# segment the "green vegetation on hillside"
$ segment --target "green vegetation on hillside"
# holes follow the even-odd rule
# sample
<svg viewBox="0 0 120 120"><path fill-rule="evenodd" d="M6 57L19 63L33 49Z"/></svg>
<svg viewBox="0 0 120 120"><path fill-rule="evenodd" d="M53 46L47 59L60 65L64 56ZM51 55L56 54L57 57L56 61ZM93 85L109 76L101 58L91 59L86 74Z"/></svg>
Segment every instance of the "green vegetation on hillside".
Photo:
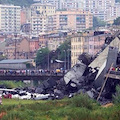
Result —
<svg viewBox="0 0 120 120"><path fill-rule="evenodd" d="M0 114L3 113L1 120L119 120L120 118L120 103L119 105L115 105L107 108L101 106L93 100L89 99L87 95L85 95L81 94L70 99L67 98L62 100L43 101L25 100L6 99L3 99L3 105L0 106Z"/></svg>
<svg viewBox="0 0 120 120"><path fill-rule="evenodd" d="M29 5L33 4L33 0L0 0L0 4L11 4L21 6L31 6Z"/></svg>
<svg viewBox="0 0 120 120"><path fill-rule="evenodd" d="M21 87L25 87L25 84L23 82L19 81L16 82L12 81L0 81L0 85L3 86L5 86L7 88L14 88Z"/></svg>
<svg viewBox="0 0 120 120"><path fill-rule="evenodd" d="M115 0L115 2L120 2L120 0Z"/></svg>
<svg viewBox="0 0 120 120"><path fill-rule="evenodd" d="M0 4L12 4L22 6L31 6L29 5L33 4L33 0L0 0ZM120 0L115 0L115 2L120 2Z"/></svg>

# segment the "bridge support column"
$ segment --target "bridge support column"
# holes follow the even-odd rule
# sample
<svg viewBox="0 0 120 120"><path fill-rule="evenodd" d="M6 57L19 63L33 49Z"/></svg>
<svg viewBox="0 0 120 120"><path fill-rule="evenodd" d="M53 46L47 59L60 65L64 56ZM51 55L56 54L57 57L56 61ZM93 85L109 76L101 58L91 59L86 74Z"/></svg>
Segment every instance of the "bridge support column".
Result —
<svg viewBox="0 0 120 120"><path fill-rule="evenodd" d="M34 87L39 85L39 81L37 80L31 80L31 84L30 82L32 88L33 87Z"/></svg>
<svg viewBox="0 0 120 120"><path fill-rule="evenodd" d="M34 83L33 82L35 81L31 80L30 83L31 85L29 86L34 87Z"/></svg>
<svg viewBox="0 0 120 120"><path fill-rule="evenodd" d="M38 80L34 80L33 83L34 86L38 86L39 85Z"/></svg>

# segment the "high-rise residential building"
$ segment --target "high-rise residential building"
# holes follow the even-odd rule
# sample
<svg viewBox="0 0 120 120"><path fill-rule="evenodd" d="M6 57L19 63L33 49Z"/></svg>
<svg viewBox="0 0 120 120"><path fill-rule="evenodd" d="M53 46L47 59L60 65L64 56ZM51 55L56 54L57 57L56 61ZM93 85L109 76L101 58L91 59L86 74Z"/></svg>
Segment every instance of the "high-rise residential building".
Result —
<svg viewBox="0 0 120 120"><path fill-rule="evenodd" d="M21 25L25 24L27 21L26 14L26 10L25 9L21 9Z"/></svg>
<svg viewBox="0 0 120 120"><path fill-rule="evenodd" d="M99 18L101 20L106 21L112 17L113 16L107 16L113 14L112 12L111 14L113 7L114 5L115 7L115 0L85 0L85 9L86 11L90 11L94 16ZM112 10L111 8L112 5Z"/></svg>
<svg viewBox="0 0 120 120"><path fill-rule="evenodd" d="M46 33L51 32L56 30L56 15L51 15L53 16L48 16L47 19L46 31L44 32L48 32Z"/></svg>
<svg viewBox="0 0 120 120"><path fill-rule="evenodd" d="M108 22L113 20L117 18L118 17L120 17L120 3L115 3L115 5L109 7L108 13L107 16L107 20Z"/></svg>
<svg viewBox="0 0 120 120"><path fill-rule="evenodd" d="M109 6L113 6L115 4L115 0L85 0L85 9L89 11L96 9L100 10L104 9L102 10L105 10L109 9Z"/></svg>
<svg viewBox="0 0 120 120"><path fill-rule="evenodd" d="M48 4L34 3L36 4L31 5L31 30L32 34L36 35L43 34L47 31L49 30L47 29L51 30L53 29L55 25L53 23L54 21L55 7L54 5ZM48 26L49 24L49 28ZM49 29L50 28L52 29Z"/></svg>
<svg viewBox="0 0 120 120"><path fill-rule="evenodd" d="M61 9L83 9L84 7L84 1L82 0L62 0L61 3Z"/></svg>
<svg viewBox="0 0 120 120"><path fill-rule="evenodd" d="M40 2L43 4L51 4L55 6L56 10L60 9L61 4L60 6L61 2L61 0L41 0Z"/></svg>
<svg viewBox="0 0 120 120"><path fill-rule="evenodd" d="M54 5L56 8L56 10L60 10L69 9L83 9L84 7L84 1L82 0L34 0L34 2L38 2L44 4L49 4L47 3Z"/></svg>
<svg viewBox="0 0 120 120"><path fill-rule="evenodd" d="M55 12L55 6L51 4L47 4L35 3L36 4L32 4L31 7L31 16L33 16L38 15L36 16L41 15L48 15L46 16L53 15Z"/></svg>
<svg viewBox="0 0 120 120"><path fill-rule="evenodd" d="M31 12L30 8L26 7L27 8L22 8L21 11L21 25L25 24L28 23L26 24L30 23L31 17Z"/></svg>
<svg viewBox="0 0 120 120"><path fill-rule="evenodd" d="M69 10L67 11L57 11L56 14L56 28L59 29L67 29L81 31L87 29L91 27L93 27L93 17L91 13L89 12L88 12L81 10Z"/></svg>
<svg viewBox="0 0 120 120"><path fill-rule="evenodd" d="M37 35L45 33L46 29L46 22L47 16L40 15L42 16L38 15L40 16L32 16L31 19L31 32L33 35Z"/></svg>
<svg viewBox="0 0 120 120"><path fill-rule="evenodd" d="M20 22L21 18L20 17L20 13L21 7L20 6L8 5L0 5L0 30L4 32L19 32L20 30L20 26L21 26Z"/></svg>

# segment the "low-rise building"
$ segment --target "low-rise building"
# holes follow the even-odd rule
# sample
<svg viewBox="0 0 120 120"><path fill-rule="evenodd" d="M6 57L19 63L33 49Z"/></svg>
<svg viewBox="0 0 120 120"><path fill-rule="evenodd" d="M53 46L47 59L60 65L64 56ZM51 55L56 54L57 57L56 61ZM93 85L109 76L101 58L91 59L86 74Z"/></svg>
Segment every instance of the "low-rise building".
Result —
<svg viewBox="0 0 120 120"><path fill-rule="evenodd" d="M5 48L4 53L7 57L9 59L27 59L31 57L29 54L30 50L29 39L25 37L19 37L15 38L10 38L6 40L6 44Z"/></svg>
<svg viewBox="0 0 120 120"><path fill-rule="evenodd" d="M55 34L51 34L47 36L47 46L49 49L49 50L53 51L51 50L56 50L66 39L67 41L68 35L67 37L67 33L53 33Z"/></svg>
<svg viewBox="0 0 120 120"><path fill-rule="evenodd" d="M16 59L14 60L1 60L0 63L0 69L20 69L18 70L23 69L27 69L27 64L32 64L32 61L34 60L30 59Z"/></svg>
<svg viewBox="0 0 120 120"><path fill-rule="evenodd" d="M37 37L38 38L30 39L30 52L36 52L39 48L39 38Z"/></svg>
<svg viewBox="0 0 120 120"><path fill-rule="evenodd" d="M43 48L47 47L47 36L49 35L46 34L42 34L44 35L39 35L39 48Z"/></svg>
<svg viewBox="0 0 120 120"><path fill-rule="evenodd" d="M79 55L83 53L84 52L88 53L92 56L95 56L97 52L98 53L101 49L101 48L104 44L105 42L105 38L109 35L105 34L99 34L95 35L93 31L93 33L89 33L89 32L86 34L82 34L84 33L78 34L76 34L72 35L71 40L71 66L75 65L77 62Z"/></svg>

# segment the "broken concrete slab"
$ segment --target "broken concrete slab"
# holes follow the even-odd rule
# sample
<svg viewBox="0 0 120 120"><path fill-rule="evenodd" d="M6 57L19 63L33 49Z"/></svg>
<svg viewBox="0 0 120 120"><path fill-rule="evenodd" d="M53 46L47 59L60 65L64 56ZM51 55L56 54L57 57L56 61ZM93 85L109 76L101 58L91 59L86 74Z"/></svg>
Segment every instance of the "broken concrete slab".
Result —
<svg viewBox="0 0 120 120"><path fill-rule="evenodd" d="M79 61L75 66L74 65L72 69L71 67L71 70L67 72L64 76L64 80L67 85L70 81L70 80L76 83L80 82L79 81L79 79L83 74L86 68L86 65Z"/></svg>
<svg viewBox="0 0 120 120"><path fill-rule="evenodd" d="M94 93L91 91L87 91L88 96L91 98L95 97L94 96Z"/></svg>
<svg viewBox="0 0 120 120"><path fill-rule="evenodd" d="M100 68L107 58L109 49L109 46L118 48L118 51L120 51L120 41L118 37L116 37L103 51L98 55L100 56L96 56L98 57L94 59L96 60L94 60L90 63L88 67L95 68Z"/></svg>

